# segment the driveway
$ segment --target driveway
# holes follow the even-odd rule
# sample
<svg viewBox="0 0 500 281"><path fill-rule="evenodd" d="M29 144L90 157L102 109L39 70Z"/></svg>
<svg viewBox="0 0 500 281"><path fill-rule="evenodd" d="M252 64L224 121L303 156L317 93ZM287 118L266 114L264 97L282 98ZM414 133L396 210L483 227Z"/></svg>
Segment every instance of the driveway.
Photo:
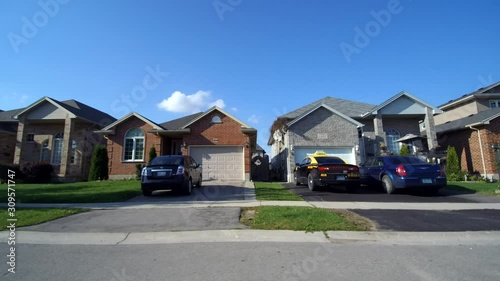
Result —
<svg viewBox="0 0 500 281"><path fill-rule="evenodd" d="M493 197L477 194L461 194L455 191L445 189L441 189L438 194L433 196L420 192L409 190L399 190L394 194L386 194L380 188L368 186L361 186L355 194L347 193L344 188L340 187L323 188L321 191L311 191L305 186L296 186L292 183L285 183L285 188L304 198L306 201L315 202L321 201L330 202L387 202L410 203L496 203L500 203L500 197Z"/></svg>

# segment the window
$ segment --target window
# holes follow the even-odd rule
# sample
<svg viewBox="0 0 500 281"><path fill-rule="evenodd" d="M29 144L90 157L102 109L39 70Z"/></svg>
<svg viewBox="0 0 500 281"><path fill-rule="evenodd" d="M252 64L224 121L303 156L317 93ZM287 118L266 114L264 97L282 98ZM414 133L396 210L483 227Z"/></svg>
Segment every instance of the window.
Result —
<svg viewBox="0 0 500 281"><path fill-rule="evenodd" d="M222 121L220 117L221 116L215 115L212 117L212 123L222 123Z"/></svg>
<svg viewBox="0 0 500 281"><path fill-rule="evenodd" d="M26 141L29 142L33 142L34 140L34 134L30 133L31 134L27 134L27 138Z"/></svg>
<svg viewBox="0 0 500 281"><path fill-rule="evenodd" d="M61 133L59 133L54 136L53 144L52 148L53 146L52 164L57 165L59 165L61 162L62 154L63 138L63 134Z"/></svg>
<svg viewBox="0 0 500 281"><path fill-rule="evenodd" d="M48 163L49 159L49 145L48 140L46 140L42 142L40 156L40 162L44 163Z"/></svg>
<svg viewBox="0 0 500 281"><path fill-rule="evenodd" d="M134 128L129 130L125 136L125 140L124 145L125 143L124 154L124 161L142 161L144 154L144 135L141 129L137 128Z"/></svg>
<svg viewBox="0 0 500 281"><path fill-rule="evenodd" d="M72 140L71 146L71 150L70 163L73 164L77 163L76 160L76 156L77 150L76 152L77 144L75 140Z"/></svg>
<svg viewBox="0 0 500 281"><path fill-rule="evenodd" d="M489 107L492 108L496 108L500 107L500 100L490 100L489 103Z"/></svg>
<svg viewBox="0 0 500 281"><path fill-rule="evenodd" d="M401 144L398 142L395 141L400 138L400 133L395 129L390 129L386 131L387 147L387 149L396 155L399 155L400 148Z"/></svg>

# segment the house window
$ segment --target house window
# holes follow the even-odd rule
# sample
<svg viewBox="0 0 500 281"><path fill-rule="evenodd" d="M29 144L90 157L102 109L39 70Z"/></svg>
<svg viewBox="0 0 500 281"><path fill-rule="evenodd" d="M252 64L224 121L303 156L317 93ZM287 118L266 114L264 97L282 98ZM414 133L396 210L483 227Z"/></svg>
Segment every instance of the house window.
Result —
<svg viewBox="0 0 500 281"><path fill-rule="evenodd" d="M490 100L489 103L489 107L492 108L496 108L500 107L500 100Z"/></svg>
<svg viewBox="0 0 500 281"><path fill-rule="evenodd" d="M71 164L75 164L76 162L76 156L77 150L76 152L77 144L75 140L72 140L71 147L71 153L70 162Z"/></svg>
<svg viewBox="0 0 500 281"><path fill-rule="evenodd" d="M142 161L144 154L144 135L141 129L137 128L134 128L129 130L125 136L124 161Z"/></svg>
<svg viewBox="0 0 500 281"><path fill-rule="evenodd" d="M400 133L395 129L390 129L386 131L387 149L396 155L399 155L401 144L398 142L395 141L400 138Z"/></svg>
<svg viewBox="0 0 500 281"><path fill-rule="evenodd" d="M49 142L50 141L46 140L44 141L43 141L41 146L40 161L42 163L48 163L49 159Z"/></svg>
<svg viewBox="0 0 500 281"><path fill-rule="evenodd" d="M59 133L54 136L53 144L52 149L53 147L52 164L57 165L59 165L61 162L62 155L63 139L63 134L61 133Z"/></svg>
<svg viewBox="0 0 500 281"><path fill-rule="evenodd" d="M220 117L221 116L216 115L212 117L212 123L222 123L222 121Z"/></svg>
<svg viewBox="0 0 500 281"><path fill-rule="evenodd" d="M34 140L34 134L30 133L31 134L27 134L27 138L26 141L29 142L33 142Z"/></svg>

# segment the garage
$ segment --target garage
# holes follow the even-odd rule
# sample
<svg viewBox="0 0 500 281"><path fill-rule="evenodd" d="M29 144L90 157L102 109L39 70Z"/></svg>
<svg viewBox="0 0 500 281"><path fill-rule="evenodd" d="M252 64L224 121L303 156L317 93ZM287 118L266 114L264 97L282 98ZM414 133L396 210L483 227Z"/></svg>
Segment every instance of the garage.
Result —
<svg viewBox="0 0 500 281"><path fill-rule="evenodd" d="M313 155L317 151L322 151L332 156L336 156L341 158L349 164L356 164L355 156L353 147L297 147L294 149L295 153L295 162L301 162L305 157L309 155Z"/></svg>
<svg viewBox="0 0 500 281"><path fill-rule="evenodd" d="M203 180L244 180L244 159L243 146L190 146L189 154L197 163L202 164Z"/></svg>

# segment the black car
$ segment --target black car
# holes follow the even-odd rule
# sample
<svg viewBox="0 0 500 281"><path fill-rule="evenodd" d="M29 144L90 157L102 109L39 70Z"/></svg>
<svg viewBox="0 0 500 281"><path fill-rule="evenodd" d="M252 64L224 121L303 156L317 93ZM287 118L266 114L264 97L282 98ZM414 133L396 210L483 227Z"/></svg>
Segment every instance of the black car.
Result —
<svg viewBox="0 0 500 281"><path fill-rule="evenodd" d="M200 187L202 183L202 175L200 165L196 163L192 157L180 155L164 155L154 158L147 166L142 169L141 178L141 188L144 196L150 196L154 190L172 190L187 195L191 194L193 185L194 183L198 187Z"/></svg>

